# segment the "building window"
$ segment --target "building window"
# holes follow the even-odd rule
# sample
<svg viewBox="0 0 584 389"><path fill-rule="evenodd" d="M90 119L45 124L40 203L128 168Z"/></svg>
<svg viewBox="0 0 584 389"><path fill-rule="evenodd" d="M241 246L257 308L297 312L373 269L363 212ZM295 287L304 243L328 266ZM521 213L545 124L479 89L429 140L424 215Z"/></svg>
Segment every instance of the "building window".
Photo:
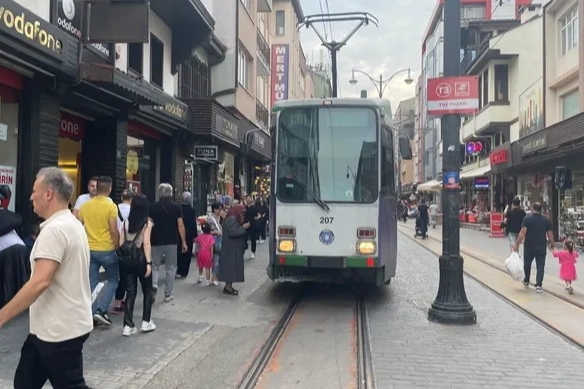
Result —
<svg viewBox="0 0 584 389"><path fill-rule="evenodd" d="M246 53L240 47L238 51L238 81L243 87L247 89L249 88L250 70L251 68L250 63L251 61Z"/></svg>
<svg viewBox="0 0 584 389"><path fill-rule="evenodd" d="M128 46L128 70L132 72L136 73L143 76L143 43L129 43Z"/></svg>
<svg viewBox="0 0 584 389"><path fill-rule="evenodd" d="M180 66L179 73L179 98L186 99L204 98L210 96L211 92L210 74L209 67L197 57L195 56Z"/></svg>
<svg viewBox="0 0 584 389"><path fill-rule="evenodd" d="M17 197L24 195L17 193L16 185L17 181L17 168L19 157L18 153L19 147L19 126L21 95L19 90L10 87L2 83L2 74L0 74L0 111L2 115L0 118L0 183L9 186L12 195L9 203L4 203L0 202L0 209L6 208L15 212L15 205ZM5 70L1 66L0 71ZM29 187L24 189L28 191Z"/></svg>
<svg viewBox="0 0 584 389"><path fill-rule="evenodd" d="M578 11L577 7L575 7L559 20L560 34L560 57L565 55L568 52L578 46L578 37L579 31L578 27L579 23L578 18Z"/></svg>
<svg viewBox="0 0 584 389"><path fill-rule="evenodd" d="M251 0L240 0L241 2L248 11L251 11Z"/></svg>
<svg viewBox="0 0 584 389"><path fill-rule="evenodd" d="M285 11L276 11L276 35L281 36L285 35Z"/></svg>
<svg viewBox="0 0 584 389"><path fill-rule="evenodd" d="M574 116L580 112L579 105L579 89L569 93L561 97L562 111L562 120L564 120Z"/></svg>
<svg viewBox="0 0 584 389"><path fill-rule="evenodd" d="M163 88L164 58L164 45L154 34L150 34L150 79L151 83L160 87Z"/></svg>
<svg viewBox="0 0 584 389"><path fill-rule="evenodd" d="M461 20L468 20L485 19L485 7L483 6L462 6L461 9Z"/></svg>
<svg viewBox="0 0 584 389"><path fill-rule="evenodd" d="M508 65L495 65L495 101L509 101L508 91L509 87L508 78Z"/></svg>
<svg viewBox="0 0 584 389"><path fill-rule="evenodd" d="M488 69L484 71L482 78L483 83L482 98L482 103L483 103L479 108L481 109L486 105L489 103L489 73Z"/></svg>

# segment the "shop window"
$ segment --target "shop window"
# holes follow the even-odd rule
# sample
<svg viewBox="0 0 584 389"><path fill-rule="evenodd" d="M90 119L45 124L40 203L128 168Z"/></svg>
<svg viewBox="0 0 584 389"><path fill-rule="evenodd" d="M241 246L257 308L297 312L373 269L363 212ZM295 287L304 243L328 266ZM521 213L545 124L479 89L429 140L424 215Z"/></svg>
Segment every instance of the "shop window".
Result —
<svg viewBox="0 0 584 389"><path fill-rule="evenodd" d="M280 11L276 11L276 34L277 36L281 36L285 35L285 11L279 10Z"/></svg>
<svg viewBox="0 0 584 389"><path fill-rule="evenodd" d="M508 65L495 65L495 101L509 101L509 96L508 94L509 90Z"/></svg>
<svg viewBox="0 0 584 389"><path fill-rule="evenodd" d="M131 136L127 136L127 162L126 171L127 187L148 197L150 201L156 200L157 176L157 141L145 137Z"/></svg>
<svg viewBox="0 0 584 389"><path fill-rule="evenodd" d="M12 193L12 198L8 206L8 209L15 211L15 200L17 196L16 189L16 179L18 160L18 129L19 121L20 93L19 91L0 84L0 184L9 186Z"/></svg>
<svg viewBox="0 0 584 389"><path fill-rule="evenodd" d="M128 46L128 70L136 73L143 76L143 44L139 43L129 43Z"/></svg>
<svg viewBox="0 0 584 389"><path fill-rule="evenodd" d="M562 113L562 120L564 120L574 116L580 112L579 101L579 89L565 95L561 97Z"/></svg>
<svg viewBox="0 0 584 389"><path fill-rule="evenodd" d="M163 89L164 58L164 45L154 34L150 34L150 82L155 85Z"/></svg>

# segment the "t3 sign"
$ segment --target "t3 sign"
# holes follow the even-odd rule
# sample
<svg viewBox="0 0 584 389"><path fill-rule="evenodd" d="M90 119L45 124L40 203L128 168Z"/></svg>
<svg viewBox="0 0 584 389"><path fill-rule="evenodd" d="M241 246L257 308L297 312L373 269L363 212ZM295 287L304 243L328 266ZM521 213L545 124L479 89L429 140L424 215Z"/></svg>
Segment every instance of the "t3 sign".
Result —
<svg viewBox="0 0 584 389"><path fill-rule="evenodd" d="M428 79L427 86L427 101L428 115L434 116L437 115L456 114L461 115L474 113L478 110L479 100L478 76L465 76L463 77L448 77Z"/></svg>

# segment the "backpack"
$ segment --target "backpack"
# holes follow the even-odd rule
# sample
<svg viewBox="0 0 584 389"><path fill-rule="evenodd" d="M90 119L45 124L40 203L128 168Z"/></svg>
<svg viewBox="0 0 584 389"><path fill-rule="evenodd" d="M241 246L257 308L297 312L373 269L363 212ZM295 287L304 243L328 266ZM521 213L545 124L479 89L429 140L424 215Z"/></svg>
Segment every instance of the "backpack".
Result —
<svg viewBox="0 0 584 389"><path fill-rule="evenodd" d="M125 224L127 222L124 222L123 230L124 236L124 243L117 249L117 253L119 264L125 267L133 267L142 264L145 260L145 256L143 248L143 244L139 247L136 246L136 241L139 236L143 233L143 229L147 222L143 224L140 230L140 233L137 233L133 240L127 240L127 236Z"/></svg>

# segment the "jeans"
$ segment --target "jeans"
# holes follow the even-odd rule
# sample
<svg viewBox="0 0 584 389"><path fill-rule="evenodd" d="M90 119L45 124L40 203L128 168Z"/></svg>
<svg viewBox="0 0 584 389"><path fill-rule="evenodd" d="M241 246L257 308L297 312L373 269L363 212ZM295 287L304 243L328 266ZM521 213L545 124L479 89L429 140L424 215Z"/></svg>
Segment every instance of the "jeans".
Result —
<svg viewBox="0 0 584 389"><path fill-rule="evenodd" d="M173 292L175 279L177 272L177 250L176 245L164 245L160 246L152 246L152 278L153 288L158 290L159 272L163 256L165 259L165 265L166 275L164 292L166 297L172 296Z"/></svg>
<svg viewBox="0 0 584 389"><path fill-rule="evenodd" d="M219 266L220 254L213 254L213 263L212 274L218 276L219 274Z"/></svg>
<svg viewBox="0 0 584 389"><path fill-rule="evenodd" d="M146 267L144 263L143 263L133 267L124 269L126 289L126 303L124 309L124 326L135 327L133 317L135 302L137 294L137 282L140 281L143 297L143 304L142 321L147 322L151 321L152 299L153 301L152 288L152 275L145 277Z"/></svg>
<svg viewBox="0 0 584 389"><path fill-rule="evenodd" d="M536 278L536 288L537 286L541 287L543 282L545 265L546 251L546 247L530 247L524 246L524 267L525 277L524 282L530 282L531 264L535 258L537 271Z"/></svg>
<svg viewBox="0 0 584 389"><path fill-rule="evenodd" d="M107 283L103 289L101 296L97 298L92 307L94 313L98 310L106 314L110 305L115 295L119 280L119 267L116 251L90 251L90 283L91 291L93 291L99 282L99 271L102 266L105 270L107 279Z"/></svg>
<svg viewBox="0 0 584 389"><path fill-rule="evenodd" d="M62 342L54 343L45 342L39 339L35 335L29 334L26 339L21 350L21 355L14 379L14 389L41 389L48 379L54 389L89 389L84 379L83 368L83 357L82 353L84 342L88 339L89 334Z"/></svg>

